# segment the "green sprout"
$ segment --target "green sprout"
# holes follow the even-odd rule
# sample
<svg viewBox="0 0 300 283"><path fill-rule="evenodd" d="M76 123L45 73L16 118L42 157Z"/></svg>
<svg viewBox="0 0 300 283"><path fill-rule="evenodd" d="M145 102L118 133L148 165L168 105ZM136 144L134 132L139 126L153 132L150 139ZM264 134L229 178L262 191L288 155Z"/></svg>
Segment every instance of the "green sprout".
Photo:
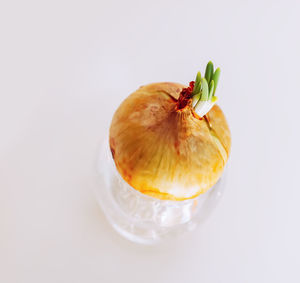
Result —
<svg viewBox="0 0 300 283"><path fill-rule="evenodd" d="M199 71L197 74L192 95L192 104L194 108L196 113L200 116L204 116L211 108L217 100L215 93L218 83L220 75L220 68L214 69L213 62L209 61L206 67L205 76L201 78L201 74Z"/></svg>
<svg viewBox="0 0 300 283"><path fill-rule="evenodd" d="M215 92L215 91L217 87L218 82L220 75L220 68L217 68L214 73L212 77L212 81L213 80L215 85L213 93L214 96Z"/></svg>
<svg viewBox="0 0 300 283"><path fill-rule="evenodd" d="M202 89L200 99L202 101L207 101L209 96L209 89L207 81L205 78L202 78L201 81Z"/></svg>
<svg viewBox="0 0 300 283"><path fill-rule="evenodd" d="M207 81L208 85L209 84L211 80L214 73L214 69L213 64L211 61L209 61L206 67L205 73L205 77Z"/></svg>

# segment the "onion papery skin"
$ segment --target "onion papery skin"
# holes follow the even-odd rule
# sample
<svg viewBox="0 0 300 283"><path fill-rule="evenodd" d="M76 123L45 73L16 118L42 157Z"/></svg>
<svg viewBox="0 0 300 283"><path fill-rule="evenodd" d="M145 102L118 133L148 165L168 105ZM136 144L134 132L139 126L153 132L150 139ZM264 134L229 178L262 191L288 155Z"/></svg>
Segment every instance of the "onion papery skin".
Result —
<svg viewBox="0 0 300 283"><path fill-rule="evenodd" d="M221 109L216 105L208 112L204 118L199 117L193 110L191 103L179 110L177 106L177 100L184 85L173 83L155 83L141 87L125 99L116 111L111 122L109 137L109 141L112 154L117 170L127 183L140 192L159 199L178 201L193 198L205 192L217 182L221 175L228 158L231 142L229 127Z"/></svg>

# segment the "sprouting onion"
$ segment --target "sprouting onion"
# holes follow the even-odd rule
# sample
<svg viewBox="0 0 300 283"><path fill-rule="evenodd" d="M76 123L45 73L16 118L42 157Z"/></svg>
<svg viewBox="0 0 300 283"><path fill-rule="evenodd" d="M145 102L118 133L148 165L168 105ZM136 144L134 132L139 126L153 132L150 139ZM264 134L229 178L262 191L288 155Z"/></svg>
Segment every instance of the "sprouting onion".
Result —
<svg viewBox="0 0 300 283"><path fill-rule="evenodd" d="M221 109L215 104L217 100L215 94L220 75L220 68L214 69L213 62L208 62L203 78L198 71L195 81L190 82L188 87L175 83L157 83L146 85L140 88L124 100L115 113L111 123L109 141L112 154L117 170L126 182L138 191L156 198L170 200L183 200L195 197L200 194L205 192L215 184L221 175L228 158L231 143L230 132L225 118Z"/></svg>

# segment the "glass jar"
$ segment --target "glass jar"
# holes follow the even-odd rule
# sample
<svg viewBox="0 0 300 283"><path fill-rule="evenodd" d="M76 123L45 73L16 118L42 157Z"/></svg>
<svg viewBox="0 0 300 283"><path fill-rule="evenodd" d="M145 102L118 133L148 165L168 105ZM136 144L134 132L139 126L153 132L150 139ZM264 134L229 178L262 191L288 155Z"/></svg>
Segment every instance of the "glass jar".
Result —
<svg viewBox="0 0 300 283"><path fill-rule="evenodd" d="M149 244L153 244L170 237L173 237L184 232L193 230L208 217L222 196L224 188L224 176L211 189L195 198L187 200L179 201L161 200L144 194L136 190L123 180L116 168L109 146L108 138L106 138L102 144L98 158L97 167L98 184L95 191L97 199L105 215L109 222L114 228L118 232L124 237L136 243Z"/></svg>

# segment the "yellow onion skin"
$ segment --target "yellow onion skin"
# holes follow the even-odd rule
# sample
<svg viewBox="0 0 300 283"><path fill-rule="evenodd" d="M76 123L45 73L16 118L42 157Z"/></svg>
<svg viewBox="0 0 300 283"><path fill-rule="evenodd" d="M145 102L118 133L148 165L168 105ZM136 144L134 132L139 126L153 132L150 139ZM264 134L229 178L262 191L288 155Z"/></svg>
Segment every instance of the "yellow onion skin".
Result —
<svg viewBox="0 0 300 283"><path fill-rule="evenodd" d="M221 109L216 105L207 113L205 118L198 117L190 103L182 109L178 109L177 100L184 85L173 83L155 83L141 87L124 100L115 113L110 127L109 138L110 147L115 164L118 171L125 181L135 189L143 193L159 199L170 200L183 200L193 198L205 192L215 184L220 177L228 158L231 142L229 127Z"/></svg>

